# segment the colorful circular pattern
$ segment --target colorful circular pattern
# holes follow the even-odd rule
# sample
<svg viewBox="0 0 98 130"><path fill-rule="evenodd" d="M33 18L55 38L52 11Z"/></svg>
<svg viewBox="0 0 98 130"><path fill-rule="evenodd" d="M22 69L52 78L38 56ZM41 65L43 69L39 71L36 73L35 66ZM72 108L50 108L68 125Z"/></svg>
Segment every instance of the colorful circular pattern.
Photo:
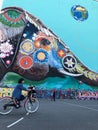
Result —
<svg viewBox="0 0 98 130"><path fill-rule="evenodd" d="M45 53L41 52L39 52L37 56L37 58L41 61L43 61L44 60L46 56L45 57Z"/></svg>
<svg viewBox="0 0 98 130"><path fill-rule="evenodd" d="M83 7L79 5L74 5L71 9L71 13L74 19L79 21L83 21L87 19L88 17L88 11Z"/></svg>
<svg viewBox="0 0 98 130"><path fill-rule="evenodd" d="M57 52L59 57L63 58L66 54L64 50L60 49L61 50L57 50L59 51Z"/></svg>
<svg viewBox="0 0 98 130"><path fill-rule="evenodd" d="M49 62L48 61L48 55L47 51L43 50L44 49L40 49L36 51L33 56L34 57L34 61L41 63Z"/></svg>
<svg viewBox="0 0 98 130"><path fill-rule="evenodd" d="M70 69L68 70L73 69L74 69L77 63L75 58L71 55L69 55L65 56L62 60L62 63L65 69Z"/></svg>
<svg viewBox="0 0 98 130"><path fill-rule="evenodd" d="M19 63L20 67L26 70L26 69L30 69L33 65L33 59L29 56L24 56L20 58Z"/></svg>
<svg viewBox="0 0 98 130"><path fill-rule="evenodd" d="M29 54L33 53L34 49L34 46L32 41L28 39L27 39L21 43L20 48L21 52L25 53L29 55Z"/></svg>

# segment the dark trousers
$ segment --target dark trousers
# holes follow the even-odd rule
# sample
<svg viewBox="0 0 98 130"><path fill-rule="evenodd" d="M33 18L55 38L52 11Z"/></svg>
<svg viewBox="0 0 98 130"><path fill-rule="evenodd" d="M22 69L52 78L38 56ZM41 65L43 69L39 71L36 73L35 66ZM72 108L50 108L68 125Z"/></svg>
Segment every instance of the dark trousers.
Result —
<svg viewBox="0 0 98 130"><path fill-rule="evenodd" d="M18 99L16 100L20 101L22 101L26 98L25 97L24 95L20 95L22 96Z"/></svg>

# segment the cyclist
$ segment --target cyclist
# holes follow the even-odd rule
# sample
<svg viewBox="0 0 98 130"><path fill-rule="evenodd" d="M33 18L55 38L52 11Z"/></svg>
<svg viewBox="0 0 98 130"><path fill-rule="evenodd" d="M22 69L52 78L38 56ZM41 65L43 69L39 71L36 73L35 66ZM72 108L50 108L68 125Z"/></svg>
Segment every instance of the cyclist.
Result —
<svg viewBox="0 0 98 130"><path fill-rule="evenodd" d="M26 96L22 95L22 90L28 91L28 89L27 89L23 86L24 82L24 79L22 78L21 77L18 81L18 83L13 91L12 96L12 97L14 100L14 102L16 106L14 107L18 108L21 107L20 102L21 101L25 99L25 97Z"/></svg>
<svg viewBox="0 0 98 130"><path fill-rule="evenodd" d="M22 90L29 91L29 89L27 89L23 86L24 82L24 79L22 78L21 77L18 81L18 83L12 93L12 98L14 102L13 104L5 104L4 106L4 110L6 110L7 106L15 106L17 108L21 107L20 102L21 101L25 99L25 96L22 95Z"/></svg>
<svg viewBox="0 0 98 130"><path fill-rule="evenodd" d="M9 106L15 106L17 108L21 107L20 102L21 100L22 102L25 98L24 94L23 96L22 94L22 90L24 90L28 92L28 97L30 94L33 98L36 92L34 89L35 86L32 86L28 87L28 89L23 86L24 82L24 79L22 78L21 77L18 81L18 83L12 93L12 98L14 102L14 104L6 104L4 105L4 109L6 109L8 105ZM32 96L31 94L32 92Z"/></svg>
<svg viewBox="0 0 98 130"><path fill-rule="evenodd" d="M11 112L13 108L13 107L18 108L20 107L20 101L25 99L26 98L25 102L24 103L25 110L30 113L36 112L39 107L39 102L36 98L36 93L35 86L29 86L27 90L23 85L24 81L24 79L19 79L18 83L12 94L12 97L8 97L8 96L3 97L0 101L1 103L0 114L7 114ZM26 96L25 98L22 94L22 90L26 90L28 93L27 92ZM6 105L5 103L6 101ZM3 106L3 110L2 108ZM8 110L7 108L8 106Z"/></svg>

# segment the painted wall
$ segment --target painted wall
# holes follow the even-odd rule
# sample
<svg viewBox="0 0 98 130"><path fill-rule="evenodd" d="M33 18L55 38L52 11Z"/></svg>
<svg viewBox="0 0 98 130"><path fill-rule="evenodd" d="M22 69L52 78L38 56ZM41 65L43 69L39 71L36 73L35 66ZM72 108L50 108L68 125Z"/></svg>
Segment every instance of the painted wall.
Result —
<svg viewBox="0 0 98 130"><path fill-rule="evenodd" d="M21 7L29 12L39 18L53 31L65 42L79 59L87 66L91 69L95 71L98 71L98 61L97 63L98 52L97 47L98 49L98 43L97 45L98 38L97 33L98 35L97 23L98 25L98 14L97 16L98 8L98 2L97 2L93 0L76 0L72 1L66 0L50 0L46 2L46 0L38 0L34 1L30 0L21 0L17 0L17 3L16 0L10 1L12 0L4 0L3 7L14 6L16 6ZM75 5L80 5L86 8L88 12L88 19L86 20L81 22L74 19L71 14L71 7ZM58 86L62 86L60 82L58 82ZM65 80L63 84L67 84L65 82ZM45 83L46 85L48 84L46 83Z"/></svg>

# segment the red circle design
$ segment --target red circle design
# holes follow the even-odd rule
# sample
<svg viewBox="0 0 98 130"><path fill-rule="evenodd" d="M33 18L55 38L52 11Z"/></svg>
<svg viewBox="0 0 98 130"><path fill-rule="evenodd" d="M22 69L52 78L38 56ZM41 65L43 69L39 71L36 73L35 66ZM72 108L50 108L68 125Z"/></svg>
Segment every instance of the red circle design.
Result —
<svg viewBox="0 0 98 130"><path fill-rule="evenodd" d="M30 69L32 67L33 63L33 59L29 56L24 56L19 60L19 64L21 68L26 69Z"/></svg>

